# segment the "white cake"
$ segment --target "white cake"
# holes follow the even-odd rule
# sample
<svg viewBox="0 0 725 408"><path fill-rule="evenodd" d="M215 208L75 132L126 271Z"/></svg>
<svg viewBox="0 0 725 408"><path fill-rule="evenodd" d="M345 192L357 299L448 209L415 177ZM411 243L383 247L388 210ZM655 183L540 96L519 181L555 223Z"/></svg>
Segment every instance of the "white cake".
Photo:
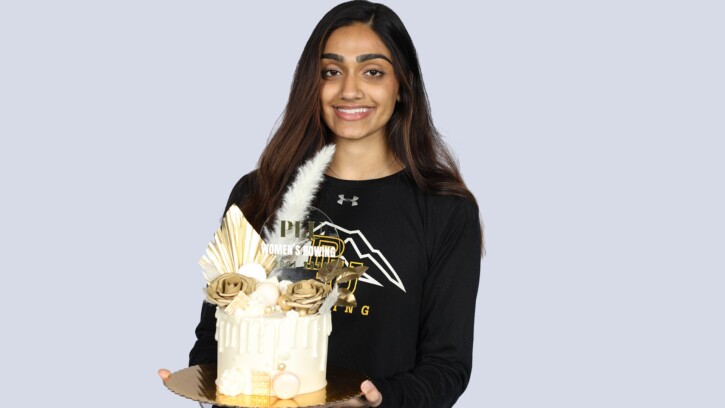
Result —
<svg viewBox="0 0 725 408"><path fill-rule="evenodd" d="M330 313L301 316L296 312L278 312L256 317L231 315L217 307L216 317L217 321L216 338L218 342L217 383L219 391L226 395L271 395L283 399L320 390L326 386L326 373L328 337L332 329Z"/></svg>
<svg viewBox="0 0 725 408"><path fill-rule="evenodd" d="M275 268L278 264L276 257L264 249L266 244L243 215L237 205L232 205L200 261L207 284L204 290L207 301L216 305L217 375L216 382L218 395L231 397L244 396L262 396L288 399L302 395L325 393L327 365L328 338L332 330L331 310L335 305L347 307L356 305L354 295L347 289L338 287L338 278L346 283L363 275L366 266L348 267L339 259L322 262L314 273L315 278L292 281L278 279L286 271L304 267L281 262L289 269ZM231 405L250 405L237 401L229 401Z"/></svg>

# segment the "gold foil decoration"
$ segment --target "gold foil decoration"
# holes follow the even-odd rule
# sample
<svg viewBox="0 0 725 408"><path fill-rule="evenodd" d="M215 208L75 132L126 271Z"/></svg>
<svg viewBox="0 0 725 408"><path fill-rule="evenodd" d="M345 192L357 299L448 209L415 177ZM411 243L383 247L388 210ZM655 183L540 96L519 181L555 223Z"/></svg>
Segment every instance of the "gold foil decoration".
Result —
<svg viewBox="0 0 725 408"><path fill-rule="evenodd" d="M269 373L265 371L252 370L251 382L252 392L254 395L261 396L267 396L271 394L271 377Z"/></svg>
<svg viewBox="0 0 725 408"><path fill-rule="evenodd" d="M324 282L332 285L335 284L345 283L361 277L369 267L365 266L358 266L354 267L344 266L344 261L338 258L331 261L323 263L316 276ZM357 302L354 294L347 289L338 287L339 295L337 300L334 306L357 306Z"/></svg>
<svg viewBox="0 0 725 408"><path fill-rule="evenodd" d="M262 265L268 275L276 263L275 256L262 251L263 239L246 219L241 211L236 205L232 205L225 215L221 227L215 232L214 239L209 244L206 252L199 262L204 270L206 279L210 282L220 275L228 273L236 273L242 265L253 262Z"/></svg>
<svg viewBox="0 0 725 408"><path fill-rule="evenodd" d="M350 307L357 306L357 302L354 294L347 289L339 288L339 295L337 300L334 306L339 306Z"/></svg>
<svg viewBox="0 0 725 408"><path fill-rule="evenodd" d="M322 282L313 279L309 279L296 282L288 285L286 291L278 299L278 304L283 311L288 311L293 309L302 315L318 313L317 312L331 290L330 286Z"/></svg>
<svg viewBox="0 0 725 408"><path fill-rule="evenodd" d="M252 278L234 273L228 273L220 276L210 282L207 288L207 298L215 304L222 307L227 306L241 291L248 295L252 293L256 285L256 281Z"/></svg>
<svg viewBox="0 0 725 408"><path fill-rule="evenodd" d="M361 277L369 267L365 266L360 266L354 267L344 266L344 261L338 258L332 261L323 263L317 273L317 277L322 281L326 283L344 283Z"/></svg>

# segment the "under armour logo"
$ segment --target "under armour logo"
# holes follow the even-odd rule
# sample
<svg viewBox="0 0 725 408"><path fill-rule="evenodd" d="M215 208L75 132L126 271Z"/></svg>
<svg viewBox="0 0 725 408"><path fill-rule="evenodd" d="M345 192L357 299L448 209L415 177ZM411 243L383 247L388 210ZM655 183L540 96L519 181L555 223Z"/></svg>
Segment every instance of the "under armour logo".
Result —
<svg viewBox="0 0 725 408"><path fill-rule="evenodd" d="M339 200L336 202L340 205L344 205L342 204L347 201L351 203L351 206L357 206L358 204L357 200L360 199L356 196L353 196L351 199L347 198L345 198L344 194L340 194L339 196L338 194Z"/></svg>

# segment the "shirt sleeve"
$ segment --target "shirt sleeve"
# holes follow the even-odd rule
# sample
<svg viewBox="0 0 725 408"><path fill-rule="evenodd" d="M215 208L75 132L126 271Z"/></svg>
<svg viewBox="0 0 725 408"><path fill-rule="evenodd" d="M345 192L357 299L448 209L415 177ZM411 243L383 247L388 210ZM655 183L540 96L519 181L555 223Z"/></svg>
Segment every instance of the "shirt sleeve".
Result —
<svg viewBox="0 0 725 408"><path fill-rule="evenodd" d="M189 354L189 366L204 364L216 363L217 359L217 341L215 340L216 320L215 318L216 306L207 302L203 302L200 321L196 328L195 332L197 339Z"/></svg>
<svg viewBox="0 0 725 408"><path fill-rule="evenodd" d="M436 243L432 248L433 254L423 288L419 334L417 342L416 365L412 370L388 378L372 380L383 397L381 407L419 408L424 407L451 407L467 387L471 372L475 305L479 281L481 256L480 224L477 206L462 198L455 206Z"/></svg>

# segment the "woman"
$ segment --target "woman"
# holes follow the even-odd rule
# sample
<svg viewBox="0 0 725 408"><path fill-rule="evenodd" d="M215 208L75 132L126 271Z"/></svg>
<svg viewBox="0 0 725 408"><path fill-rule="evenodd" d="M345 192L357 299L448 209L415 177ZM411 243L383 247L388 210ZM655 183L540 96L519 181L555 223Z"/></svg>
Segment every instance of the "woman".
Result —
<svg viewBox="0 0 725 408"><path fill-rule="evenodd" d="M352 286L359 306L333 311L333 332L329 341L329 364L364 372L373 379L360 385L370 406L403 407L451 407L466 387L470 376L475 304L483 242L476 201L463 182L456 165L433 126L415 48L400 18L385 5L355 0L336 6L321 19L309 39L298 63L283 120L263 151L256 170L242 178L232 190L226 208L236 203L258 230L280 205L283 188L292 181L297 167L327 144L336 143L335 154L317 198L317 205L326 213L346 240L345 260L368 266L367 274ZM205 303L196 333L198 338L190 354L190 365L213 362L216 358L214 307Z"/></svg>

